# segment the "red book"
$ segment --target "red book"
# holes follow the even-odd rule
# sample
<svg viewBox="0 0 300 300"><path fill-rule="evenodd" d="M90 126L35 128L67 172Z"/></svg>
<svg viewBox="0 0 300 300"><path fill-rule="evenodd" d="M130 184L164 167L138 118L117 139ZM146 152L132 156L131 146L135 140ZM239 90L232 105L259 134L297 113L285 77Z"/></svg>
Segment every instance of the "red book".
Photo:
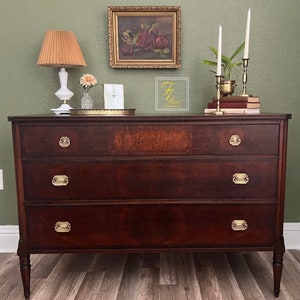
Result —
<svg viewBox="0 0 300 300"><path fill-rule="evenodd" d="M243 101L236 102L232 101L228 102L220 101L220 108L260 108L260 103L258 102L241 102ZM207 108L217 108L217 102L211 102L207 104Z"/></svg>
<svg viewBox="0 0 300 300"><path fill-rule="evenodd" d="M242 96L229 96L225 97L221 97L220 102L245 102L258 103L260 102L260 98L255 96L244 97ZM213 100L213 102L215 102L217 101L216 97L214 97Z"/></svg>

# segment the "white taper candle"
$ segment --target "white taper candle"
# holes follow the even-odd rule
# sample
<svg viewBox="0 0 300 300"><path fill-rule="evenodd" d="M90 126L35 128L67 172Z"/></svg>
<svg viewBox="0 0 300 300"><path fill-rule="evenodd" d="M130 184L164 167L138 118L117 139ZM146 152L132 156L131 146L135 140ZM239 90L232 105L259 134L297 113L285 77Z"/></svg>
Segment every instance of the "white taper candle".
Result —
<svg viewBox="0 0 300 300"><path fill-rule="evenodd" d="M244 56L243 58L245 59L249 59L249 47L250 31L251 15L251 11L249 7L247 18L246 30L245 39Z"/></svg>
<svg viewBox="0 0 300 300"><path fill-rule="evenodd" d="M217 70L216 74L217 76L221 76L222 72L221 74L222 57L222 26L220 25L219 24L218 41L218 47L217 51L218 49L217 64Z"/></svg>

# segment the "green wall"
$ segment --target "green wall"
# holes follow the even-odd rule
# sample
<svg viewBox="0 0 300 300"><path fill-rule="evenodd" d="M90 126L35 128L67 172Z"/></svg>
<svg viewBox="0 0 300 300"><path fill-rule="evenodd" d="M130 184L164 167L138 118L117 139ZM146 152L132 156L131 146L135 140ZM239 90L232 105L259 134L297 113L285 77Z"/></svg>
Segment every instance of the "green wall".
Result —
<svg viewBox="0 0 300 300"><path fill-rule="evenodd" d="M89 72L96 76L100 83L125 83L125 107L135 107L138 113L155 112L154 98L155 77L190 77L190 112L201 113L215 92L215 80L208 67L200 63L204 59L212 58L208 46L212 44L216 45L218 24L223 25L223 54L230 53L244 40L246 17L248 8L252 8L252 18L250 44L250 62L248 76L248 91L261 97L262 111L293 113L293 118L290 123L287 178L286 222L300 222L300 205L299 200L300 186L298 182L300 143L299 134L300 91L299 76L300 62L300 41L299 22L300 0L226 0L153 1L121 0L117 1L97 0L78 1L74 0L53 0L49 1L33 0L12 0L1 3L0 34L0 89L1 93L0 126L0 169L4 169L4 190L0 192L0 225L17 224L16 197L10 123L6 120L8 115L49 113L49 109L58 106L58 101L54 94L59 85L56 69L35 66L46 29L57 29L75 31L88 65L83 69L69 69L69 87L75 94L72 100L73 107L79 107L82 90L78 82L81 74ZM111 69L108 64L107 5L180 5L182 9L182 67L177 70L155 70ZM103 106L103 92L101 86L90 90L98 108ZM237 70L236 75L238 82L237 92L241 91L241 70Z"/></svg>

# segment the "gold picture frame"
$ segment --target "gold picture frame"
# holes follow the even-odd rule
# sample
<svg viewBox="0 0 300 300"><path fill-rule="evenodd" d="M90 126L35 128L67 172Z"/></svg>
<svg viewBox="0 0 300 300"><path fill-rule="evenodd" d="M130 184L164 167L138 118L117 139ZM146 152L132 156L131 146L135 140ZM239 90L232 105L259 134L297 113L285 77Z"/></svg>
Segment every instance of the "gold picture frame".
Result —
<svg viewBox="0 0 300 300"><path fill-rule="evenodd" d="M109 54L110 66L113 68L163 68L172 69L181 67L181 6L108 6L108 13Z"/></svg>

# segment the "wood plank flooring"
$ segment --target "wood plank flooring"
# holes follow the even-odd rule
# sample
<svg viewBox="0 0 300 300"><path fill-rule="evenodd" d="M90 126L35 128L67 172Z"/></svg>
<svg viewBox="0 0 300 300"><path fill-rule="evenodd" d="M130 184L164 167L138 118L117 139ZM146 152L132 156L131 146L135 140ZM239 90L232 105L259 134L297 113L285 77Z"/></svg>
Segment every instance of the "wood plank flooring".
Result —
<svg viewBox="0 0 300 300"><path fill-rule="evenodd" d="M31 300L88 300L92 299L109 300L232 300L275 299L273 293L272 252L252 252L250 253L182 253L170 254L166 253L158 254L63 254L31 255L32 270L31 275ZM16 254L0 254L0 300L15 300L24 299L21 280L19 272L19 260ZM300 250L288 250L284 256L284 264L279 299L300 300Z"/></svg>

